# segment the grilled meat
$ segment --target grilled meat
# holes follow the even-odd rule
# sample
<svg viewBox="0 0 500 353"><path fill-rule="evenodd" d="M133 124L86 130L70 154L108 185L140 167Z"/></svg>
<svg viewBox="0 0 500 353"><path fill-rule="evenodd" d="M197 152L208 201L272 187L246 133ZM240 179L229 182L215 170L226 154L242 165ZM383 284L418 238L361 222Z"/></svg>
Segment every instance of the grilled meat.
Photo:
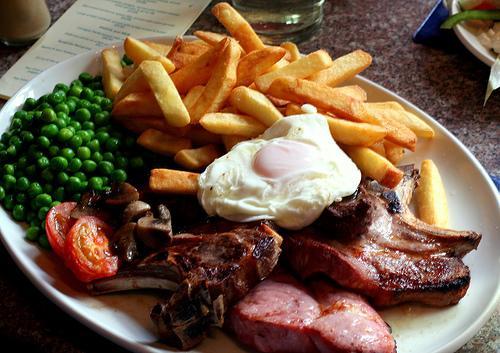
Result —
<svg viewBox="0 0 500 353"><path fill-rule="evenodd" d="M388 327L379 315L359 295L337 289L327 282L315 280L307 284L311 291L288 274L280 273L273 275L259 284L243 299L231 309L228 319L228 326L235 334L240 341L262 352L314 353L319 352L352 353L395 353L395 344Z"/></svg>
<svg viewBox="0 0 500 353"><path fill-rule="evenodd" d="M415 186L416 173L411 170L406 170L406 176L396 191L386 189L373 182L365 181L354 196L332 205L326 210L314 226L294 233L287 237L285 248L286 258L294 270L304 279L316 273L324 273L342 286L369 297L376 306L389 306L404 302L418 302L438 306L443 306L457 303L466 293L470 280L469 268L462 262L462 257L477 247L482 235L469 231L456 231L434 227L417 220L408 209L407 205Z"/></svg>

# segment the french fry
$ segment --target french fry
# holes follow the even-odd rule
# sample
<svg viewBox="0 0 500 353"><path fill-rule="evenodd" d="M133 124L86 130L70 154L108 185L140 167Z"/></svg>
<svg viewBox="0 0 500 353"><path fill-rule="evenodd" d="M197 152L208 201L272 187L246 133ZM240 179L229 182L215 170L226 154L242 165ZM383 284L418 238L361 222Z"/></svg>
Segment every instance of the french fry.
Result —
<svg viewBox="0 0 500 353"><path fill-rule="evenodd" d="M184 41L181 37L176 37L170 51L168 52L167 56L174 64L177 70L182 68L192 63L202 54L210 49L209 45L204 44L205 46L202 52L197 53L193 50L195 46L186 43L193 43ZM199 46L197 50L201 49ZM189 48L186 46L190 46Z"/></svg>
<svg viewBox="0 0 500 353"><path fill-rule="evenodd" d="M165 69L168 73L175 71L175 66L167 57L163 56L159 52L155 50L145 43L129 36L125 38L124 45L124 49L127 56L137 65L141 63L145 60L155 60L161 63L161 64Z"/></svg>
<svg viewBox="0 0 500 353"><path fill-rule="evenodd" d="M402 147L389 141L385 140L383 143L384 151L385 151L385 155L388 160L395 165L397 165L401 160L404 156L406 150Z"/></svg>
<svg viewBox="0 0 500 353"><path fill-rule="evenodd" d="M247 53L256 50L262 49L265 47L262 41L255 32L251 26L232 6L225 2L222 2L215 5L212 9L212 13L228 31L240 44Z"/></svg>
<svg viewBox="0 0 500 353"><path fill-rule="evenodd" d="M189 41L182 40L179 50L179 52L196 56L198 56L202 54L211 48L212 46L208 44L201 40Z"/></svg>
<svg viewBox="0 0 500 353"><path fill-rule="evenodd" d="M190 111L190 115L193 122L199 121L205 114L219 111L224 105L236 83L236 73L240 52L233 40L229 39L225 39L228 43L224 50L220 55L214 68L212 76L207 83L202 93Z"/></svg>
<svg viewBox="0 0 500 353"><path fill-rule="evenodd" d="M136 70L136 66L134 65L128 65L124 67L123 66L122 71L124 76L124 80L125 80Z"/></svg>
<svg viewBox="0 0 500 353"><path fill-rule="evenodd" d="M387 133L386 129L380 126L364 123L359 123L341 119L325 116L327 120L331 134L335 141L342 144L347 145L368 147L384 139Z"/></svg>
<svg viewBox="0 0 500 353"><path fill-rule="evenodd" d="M367 100L367 94L365 90L359 86L357 85L348 85L350 86L336 87L335 86L334 90L341 93L363 102Z"/></svg>
<svg viewBox="0 0 500 353"><path fill-rule="evenodd" d="M227 151L231 150L233 146L243 141L245 141L249 139L246 137L234 135L222 135L222 141Z"/></svg>
<svg viewBox="0 0 500 353"><path fill-rule="evenodd" d="M141 63L139 68L143 71L144 76L150 87L162 111L166 121L170 126L177 127L182 127L188 125L190 122L190 116L175 86L170 77L160 63L156 61L145 60Z"/></svg>
<svg viewBox="0 0 500 353"><path fill-rule="evenodd" d="M283 99L278 98L267 94L268 95L265 95L273 105L279 109L280 108L281 108L285 109L286 107L290 102L290 101ZM255 90L254 88L253 90Z"/></svg>
<svg viewBox="0 0 500 353"><path fill-rule="evenodd" d="M266 70L264 73L265 74L279 70L290 64L290 62L284 57L282 58L277 62Z"/></svg>
<svg viewBox="0 0 500 353"><path fill-rule="evenodd" d="M188 149L192 147L190 139L180 137L176 137L160 131L153 129L147 129L138 137L137 142L138 144L147 149L159 154L169 156L173 156L179 151L183 149Z"/></svg>
<svg viewBox="0 0 500 353"><path fill-rule="evenodd" d="M213 132L208 131L199 125L191 125L189 131L184 135L192 141L192 143L199 146L211 144L219 144L222 142L221 135L212 133Z"/></svg>
<svg viewBox="0 0 500 353"><path fill-rule="evenodd" d="M131 93L126 96L115 104L112 111L112 116L119 117L125 116L136 117L150 116L151 117L163 117L163 113L154 96L152 92L148 91L144 92L137 92Z"/></svg>
<svg viewBox="0 0 500 353"><path fill-rule="evenodd" d="M122 69L121 62L121 57L116 49L112 48L107 48L102 51L101 55L103 67L102 71L103 73L103 84L105 93L107 97L113 99L119 91L125 80L125 76Z"/></svg>
<svg viewBox="0 0 500 353"><path fill-rule="evenodd" d="M330 66L333 62L329 54L323 50L318 50L296 61L276 70L260 76L255 79L255 83L260 91L266 93L273 81L277 78L285 76L296 78L306 78L314 73Z"/></svg>
<svg viewBox="0 0 500 353"><path fill-rule="evenodd" d="M146 92L150 90L149 84L145 79L144 75L140 66L137 68L130 74L117 93L114 99L114 106L121 100L125 97L132 93L141 92Z"/></svg>
<svg viewBox="0 0 500 353"><path fill-rule="evenodd" d="M258 120L266 126L270 126L279 119L283 117L282 115L268 98L263 94L257 91L243 86L233 89L233 90L228 101L240 111Z"/></svg>
<svg viewBox="0 0 500 353"><path fill-rule="evenodd" d="M174 160L176 163L189 170L199 170L207 166L211 163L217 158L221 156L221 152L217 146L213 144L209 144L199 148L193 149L185 149L180 151L175 154Z"/></svg>
<svg viewBox="0 0 500 353"><path fill-rule="evenodd" d="M384 145L383 141L380 141L368 147L380 155L387 158L385 151ZM392 161L391 162L392 164Z"/></svg>
<svg viewBox="0 0 500 353"><path fill-rule="evenodd" d="M286 53L285 49L277 47L267 47L262 49L251 52L240 59L237 71L237 86L249 86L256 78L264 73L283 58Z"/></svg>
<svg viewBox="0 0 500 353"><path fill-rule="evenodd" d="M229 39L222 41L212 48L200 56L190 64L183 67L172 74L171 78L180 94L184 94L189 91L193 87L199 85L205 85L209 80L220 55L229 44Z"/></svg>
<svg viewBox="0 0 500 353"><path fill-rule="evenodd" d="M365 176L368 176L376 180L381 184L390 188L393 188L398 185L402 178L404 173L385 158L368 147L346 146L342 146L344 150L354 162Z"/></svg>
<svg viewBox="0 0 500 353"><path fill-rule="evenodd" d="M396 120L400 122L414 132L418 137L429 138L433 138L435 134L433 129L426 123L421 119L414 114L405 110L399 103L392 101L388 102L383 102L367 103L371 109L376 109L384 111L383 115L384 114L390 116L392 120Z"/></svg>
<svg viewBox="0 0 500 353"><path fill-rule="evenodd" d="M227 106L225 107L218 112L225 113L229 113L238 114L239 112L237 108L233 106Z"/></svg>
<svg viewBox="0 0 500 353"><path fill-rule="evenodd" d="M190 172L168 169L152 169L149 180L149 186L150 190L156 193L169 194L196 195L198 188L198 182L199 174Z"/></svg>
<svg viewBox="0 0 500 353"><path fill-rule="evenodd" d="M355 51L335 59L330 67L313 74L309 78L309 80L331 86L336 86L354 77L368 67L372 61L371 55L361 50L355 50Z"/></svg>
<svg viewBox="0 0 500 353"><path fill-rule="evenodd" d="M300 105L307 103L311 104L324 111L331 112L339 117L359 122L368 122L370 123L374 121L368 113L362 102L339 92L328 86L316 83L311 81L289 77L280 77L273 81L267 93L278 98L287 99Z"/></svg>
<svg viewBox="0 0 500 353"><path fill-rule="evenodd" d="M378 125L385 127L388 131L386 139L394 143L411 150L411 151L415 151L417 141L417 137L415 133L402 123L392 116L390 110L374 108L371 103L364 103L365 107L372 119L374 119Z"/></svg>
<svg viewBox="0 0 500 353"><path fill-rule="evenodd" d="M181 128L177 128L167 125L163 117L153 117L143 116L139 118L135 117L114 117L114 121L121 125L125 128L133 132L140 134L145 131L149 129L153 129L158 130L177 137L181 137L186 135L190 130L191 126Z"/></svg>
<svg viewBox="0 0 500 353"><path fill-rule="evenodd" d="M419 183L415 192L417 213L419 218L426 223L440 227L447 228L449 225L449 220L448 207L445 189L439 172L432 160L423 160L421 166Z"/></svg>
<svg viewBox="0 0 500 353"><path fill-rule="evenodd" d="M293 62L299 60L301 57L300 51L298 49L295 43L289 42L282 42L280 46L285 49L286 49L289 54L289 56L288 60L291 62Z"/></svg>
<svg viewBox="0 0 500 353"><path fill-rule="evenodd" d="M177 70L182 68L196 61L199 56L180 52L177 52L176 54L172 56L171 60L174 64Z"/></svg>
<svg viewBox="0 0 500 353"><path fill-rule="evenodd" d="M266 126L252 117L240 114L226 113L208 113L201 118L200 123L206 130L217 134L236 135L246 137L255 137L257 136L266 130Z"/></svg>
<svg viewBox="0 0 500 353"><path fill-rule="evenodd" d="M194 34L197 37L202 40L206 43L212 46L214 46L219 42L226 38L228 38L228 36L223 34L206 31L195 31ZM242 47L241 47L238 42L237 44L240 49L242 53L240 54L242 55L246 54L246 53Z"/></svg>
<svg viewBox="0 0 500 353"><path fill-rule="evenodd" d="M302 114L304 113L299 105L294 103L290 103L286 105L285 116L298 115Z"/></svg>
<svg viewBox="0 0 500 353"><path fill-rule="evenodd" d="M147 40L144 40L143 42L156 51L162 56L166 56L171 49L171 45L168 45L151 41Z"/></svg>
<svg viewBox="0 0 500 353"><path fill-rule="evenodd" d="M200 85L191 88L183 99L184 104L188 110L192 108L192 106L200 96L204 90L204 86Z"/></svg>

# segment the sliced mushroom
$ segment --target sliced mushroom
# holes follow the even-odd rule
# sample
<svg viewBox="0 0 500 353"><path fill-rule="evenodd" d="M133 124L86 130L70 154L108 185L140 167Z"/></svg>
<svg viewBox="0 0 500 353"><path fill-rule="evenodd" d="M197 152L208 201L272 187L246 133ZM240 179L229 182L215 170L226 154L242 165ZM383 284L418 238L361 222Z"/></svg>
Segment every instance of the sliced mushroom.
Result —
<svg viewBox="0 0 500 353"><path fill-rule="evenodd" d="M158 218L171 222L171 214L167 206L161 204L157 206L158 212Z"/></svg>
<svg viewBox="0 0 500 353"><path fill-rule="evenodd" d="M131 202L127 205L123 212L123 223L127 223L135 221L141 217L146 215L150 210L151 212L151 206L145 202L139 200Z"/></svg>
<svg viewBox="0 0 500 353"><path fill-rule="evenodd" d="M116 206L129 204L131 202L138 200L140 196L138 190L129 183L120 183L116 188L112 190L111 194L109 196L106 200L106 204Z"/></svg>
<svg viewBox="0 0 500 353"><path fill-rule="evenodd" d="M172 230L170 218L169 220L151 217L152 216L147 216L139 219L137 223L136 234L138 239L142 241L146 247L154 249L162 249L166 247L170 242L172 238Z"/></svg>
<svg viewBox="0 0 500 353"><path fill-rule="evenodd" d="M118 229L113 236L113 246L120 260L124 262L129 263L136 259L139 255L139 252L137 248L137 244L134 235L137 224L135 223L127 223Z"/></svg>

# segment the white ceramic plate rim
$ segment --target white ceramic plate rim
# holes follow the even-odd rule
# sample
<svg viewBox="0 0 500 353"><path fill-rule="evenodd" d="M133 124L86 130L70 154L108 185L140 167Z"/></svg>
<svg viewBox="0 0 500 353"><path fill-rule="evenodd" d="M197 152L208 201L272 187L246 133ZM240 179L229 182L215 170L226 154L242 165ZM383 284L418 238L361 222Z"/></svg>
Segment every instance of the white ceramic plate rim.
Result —
<svg viewBox="0 0 500 353"><path fill-rule="evenodd" d="M126 338L113 332L110 328L100 325L86 316L65 299L65 295L54 288L50 283L35 275L31 268L33 265L30 258L19 252L3 233L0 223L0 237L4 245L17 265L37 288L60 308L94 331L127 349L137 352L159 352L156 348ZM467 148L454 136L439 123L417 107L381 86L362 77L355 77L354 83L379 91L404 105L428 122L454 144L466 155L468 162L474 166L480 174L487 185L489 193L496 196L497 204L497 209L500 209L498 196L496 188L484 169ZM484 324L495 310L500 293L500 285L499 283L488 305L475 319L470 326L452 340L432 352L434 353L453 352L467 342ZM94 60L98 51L95 51L91 57L89 53L84 53L67 60L46 70L16 93L0 112L0 118L2 115L2 111L13 105L17 107L21 105L32 85L45 77L58 70L59 65L76 60L85 55L89 55L89 60ZM173 39L168 37L153 37L147 39L168 41ZM120 48L121 44L115 46Z"/></svg>
<svg viewBox="0 0 500 353"><path fill-rule="evenodd" d="M462 24L458 24L453 28L457 36L464 46L477 58L487 65L491 67L494 63L496 58L493 53L482 45L479 41L476 35L470 31ZM451 14L453 15L461 11L461 9L458 0L453 0L451 10Z"/></svg>

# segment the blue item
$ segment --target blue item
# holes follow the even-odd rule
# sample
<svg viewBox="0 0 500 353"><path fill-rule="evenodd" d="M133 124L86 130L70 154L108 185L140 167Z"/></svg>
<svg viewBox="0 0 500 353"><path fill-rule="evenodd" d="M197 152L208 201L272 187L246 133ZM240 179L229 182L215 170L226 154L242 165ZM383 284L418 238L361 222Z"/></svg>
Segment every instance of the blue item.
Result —
<svg viewBox="0 0 500 353"><path fill-rule="evenodd" d="M491 175L490 176L494 183L497 188L497 190L500 190L500 177L495 176Z"/></svg>
<svg viewBox="0 0 500 353"><path fill-rule="evenodd" d="M413 42L420 44L426 44L438 41L443 38L443 32L440 28L441 24L448 18L449 14L448 10L444 4L444 0L438 0L433 8L425 19L420 26L413 35Z"/></svg>

